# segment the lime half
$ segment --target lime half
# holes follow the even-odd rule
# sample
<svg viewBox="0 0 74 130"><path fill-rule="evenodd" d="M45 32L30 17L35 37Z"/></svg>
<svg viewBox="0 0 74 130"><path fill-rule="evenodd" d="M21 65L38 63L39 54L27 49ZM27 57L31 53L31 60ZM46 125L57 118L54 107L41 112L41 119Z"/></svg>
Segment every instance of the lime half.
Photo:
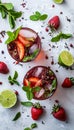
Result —
<svg viewBox="0 0 74 130"><path fill-rule="evenodd" d="M15 93L13 92L15 91L9 90L5 90L1 92L0 95L0 104L5 108L9 108L13 107L16 103L17 101L17 97Z"/></svg>
<svg viewBox="0 0 74 130"><path fill-rule="evenodd" d="M69 67L73 65L74 61L72 54L68 51L62 51L59 56L58 60L59 64L63 66L64 64L64 66L68 66Z"/></svg>
<svg viewBox="0 0 74 130"><path fill-rule="evenodd" d="M52 0L56 3L59 4L63 3L64 0Z"/></svg>

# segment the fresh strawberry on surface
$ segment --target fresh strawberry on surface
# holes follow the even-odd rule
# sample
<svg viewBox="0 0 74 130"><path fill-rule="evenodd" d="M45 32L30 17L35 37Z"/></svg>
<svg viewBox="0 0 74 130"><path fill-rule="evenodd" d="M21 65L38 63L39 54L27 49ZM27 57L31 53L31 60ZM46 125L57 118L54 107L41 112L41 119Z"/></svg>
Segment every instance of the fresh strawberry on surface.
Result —
<svg viewBox="0 0 74 130"><path fill-rule="evenodd" d="M0 61L0 73L5 74L6 74L10 71L9 70L7 66L4 62Z"/></svg>
<svg viewBox="0 0 74 130"><path fill-rule="evenodd" d="M63 88L69 88L73 86L74 84L74 77L68 78L70 77L66 77L63 82L62 85Z"/></svg>
<svg viewBox="0 0 74 130"><path fill-rule="evenodd" d="M48 27L49 25L52 30L57 30L60 24L60 20L58 16L55 16L51 18L48 22Z"/></svg>
<svg viewBox="0 0 74 130"><path fill-rule="evenodd" d="M52 115L57 119L61 121L66 121L66 117L67 119L66 114L66 113L63 107L62 108L59 104L57 105L54 104L52 111Z"/></svg>
<svg viewBox="0 0 74 130"><path fill-rule="evenodd" d="M34 103L31 109L31 115L33 120L38 120L43 113L43 109L41 105L39 103L35 103L35 105Z"/></svg>

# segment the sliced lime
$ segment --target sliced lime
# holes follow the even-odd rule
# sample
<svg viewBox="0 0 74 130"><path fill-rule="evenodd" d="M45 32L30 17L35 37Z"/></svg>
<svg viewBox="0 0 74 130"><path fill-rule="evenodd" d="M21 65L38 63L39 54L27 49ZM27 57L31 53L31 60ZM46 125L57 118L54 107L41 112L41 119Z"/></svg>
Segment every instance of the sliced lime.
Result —
<svg viewBox="0 0 74 130"><path fill-rule="evenodd" d="M65 50L61 52L59 56L58 61L60 65L68 66L69 67L73 65L74 61L72 54L68 51L65 51Z"/></svg>
<svg viewBox="0 0 74 130"><path fill-rule="evenodd" d="M56 3L59 4L63 3L64 0L52 0Z"/></svg>
<svg viewBox="0 0 74 130"><path fill-rule="evenodd" d="M16 104L17 98L16 94L11 90L5 90L1 92L0 95L0 101L1 105L5 108L10 108L14 106Z"/></svg>

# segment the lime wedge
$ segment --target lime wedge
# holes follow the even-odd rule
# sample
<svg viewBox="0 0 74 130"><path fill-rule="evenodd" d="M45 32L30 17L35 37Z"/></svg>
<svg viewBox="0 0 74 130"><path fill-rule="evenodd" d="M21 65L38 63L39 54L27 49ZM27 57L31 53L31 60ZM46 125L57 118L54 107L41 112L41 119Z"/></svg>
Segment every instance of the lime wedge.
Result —
<svg viewBox="0 0 74 130"><path fill-rule="evenodd" d="M63 3L64 0L52 0L56 3L59 4Z"/></svg>
<svg viewBox="0 0 74 130"><path fill-rule="evenodd" d="M65 50L61 52L58 59L59 64L63 66L63 65L69 67L73 65L74 61L72 54L68 51L65 51Z"/></svg>
<svg viewBox="0 0 74 130"><path fill-rule="evenodd" d="M13 107L16 103L17 101L17 97L15 93L11 90L5 90L1 92L0 95L0 104L5 108L9 108Z"/></svg>

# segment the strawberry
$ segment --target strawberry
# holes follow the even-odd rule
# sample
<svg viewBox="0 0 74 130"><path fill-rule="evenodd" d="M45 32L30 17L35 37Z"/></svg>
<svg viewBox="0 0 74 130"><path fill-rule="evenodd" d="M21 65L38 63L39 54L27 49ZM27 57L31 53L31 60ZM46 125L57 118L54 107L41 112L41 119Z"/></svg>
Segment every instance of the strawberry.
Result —
<svg viewBox="0 0 74 130"><path fill-rule="evenodd" d="M53 109L52 114L56 119L57 119L61 121L66 121L66 113L63 107L62 108L59 104L57 105L54 104L52 111Z"/></svg>
<svg viewBox="0 0 74 130"><path fill-rule="evenodd" d="M0 61L0 73L5 74L6 74L10 71L9 70L6 64L5 63Z"/></svg>
<svg viewBox="0 0 74 130"><path fill-rule="evenodd" d="M48 27L49 25L51 29L56 30L57 30L60 24L60 21L58 16L55 16L51 18L48 22Z"/></svg>
<svg viewBox="0 0 74 130"><path fill-rule="evenodd" d="M38 103L37 103L33 104L33 105L31 109L31 115L33 120L38 120L41 115L43 114L43 110L42 106Z"/></svg>
<svg viewBox="0 0 74 130"><path fill-rule="evenodd" d="M71 78L67 77L66 77L63 82L62 85L63 88L68 88L72 87L73 84L74 86L74 78L72 76Z"/></svg>

